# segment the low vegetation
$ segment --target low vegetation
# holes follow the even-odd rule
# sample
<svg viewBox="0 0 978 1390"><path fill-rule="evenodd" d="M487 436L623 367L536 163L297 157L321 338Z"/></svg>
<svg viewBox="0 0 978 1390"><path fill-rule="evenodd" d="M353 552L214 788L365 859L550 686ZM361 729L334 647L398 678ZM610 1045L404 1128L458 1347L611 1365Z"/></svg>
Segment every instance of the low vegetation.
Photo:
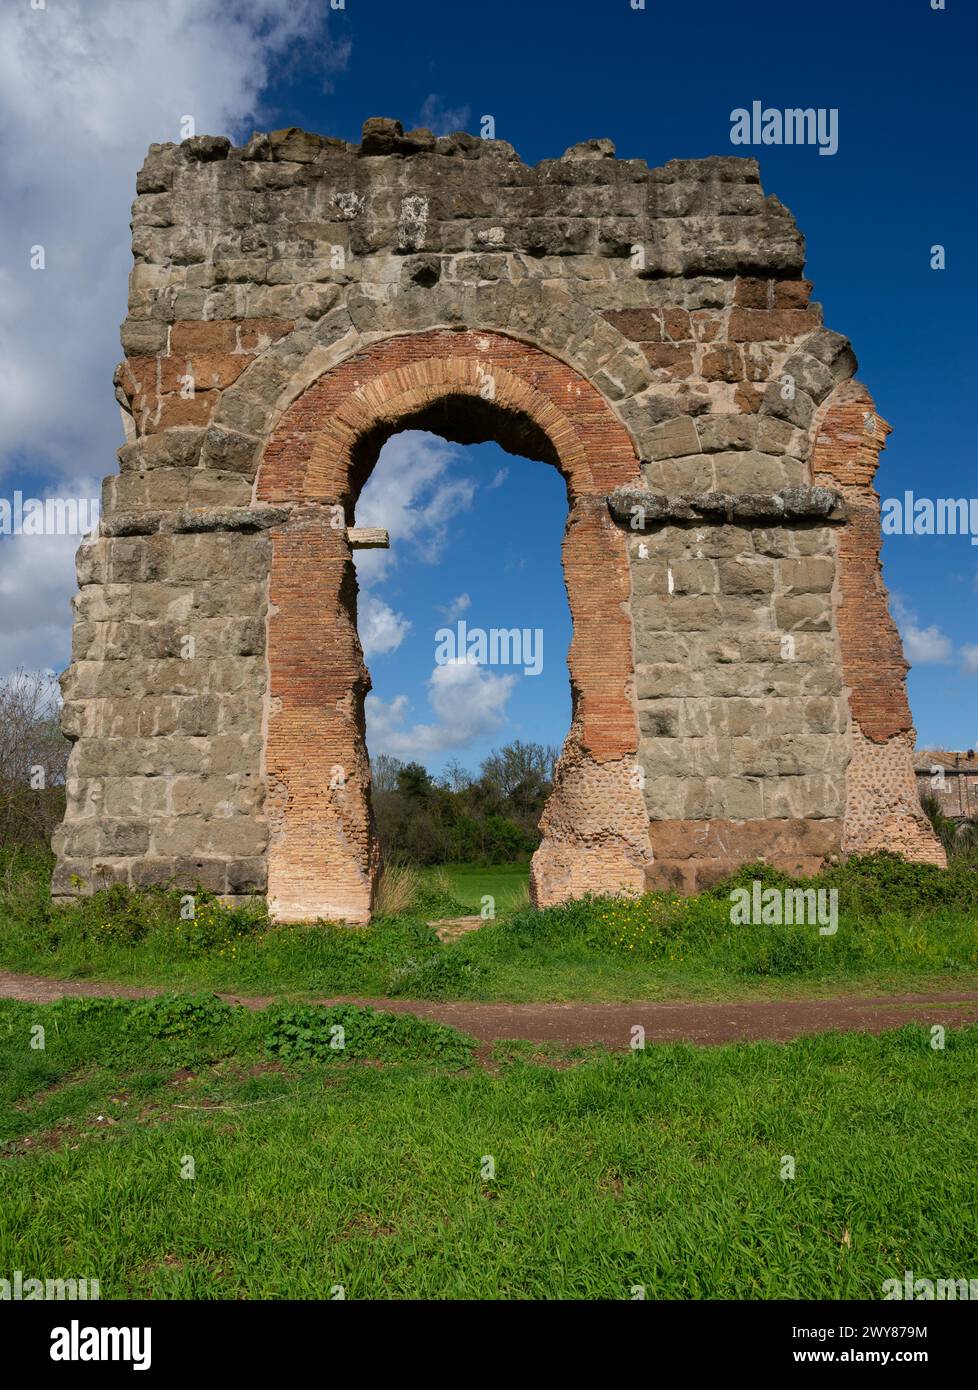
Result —
<svg viewBox="0 0 978 1390"><path fill-rule="evenodd" d="M787 887L793 882L759 864L692 899L661 891L633 899L589 899L540 912L531 907L527 888L529 857L538 841L537 820L551 788L556 750L518 741L492 751L474 775L455 765L436 781L422 766L382 756L373 763L374 800L388 868L381 887L376 921L365 930L327 923L273 927L262 904L229 909L207 892L197 892L189 915L183 893L111 889L57 910L47 888L53 863L46 844L63 807L66 742L56 727L56 684L49 677L18 674L0 683L0 968L67 977L304 996L537 999L707 998L964 985L978 977L978 853L972 828L945 820L935 802L927 810L950 855L947 873L883 855L851 860L809 882L838 896L838 930L827 936L814 927L731 921L730 892L758 880L766 887ZM432 923L475 913L487 926L443 943Z"/></svg>
<svg viewBox="0 0 978 1390"><path fill-rule="evenodd" d="M637 1298L881 1298L884 1281L911 1269L948 1277L973 1274L976 1201L972 1158L978 1091L978 1027L949 1031L939 1052L924 1027L908 1027L879 1037L826 1035L780 1045L662 1046L624 1054L527 1058L527 1047L500 1045L488 1069L473 1063L471 1042L450 1030L364 1010L240 1009L207 998L63 1001L56 1005L0 1004L0 1268L36 1275L98 1279L102 1298ZM339 1023L345 1047L329 1045Z"/></svg>
<svg viewBox="0 0 978 1390"><path fill-rule="evenodd" d="M968 862L973 869L978 870L978 821L948 817L944 812L938 799L933 796L927 796L922 799L923 808L944 848L949 860Z"/></svg>
<svg viewBox="0 0 978 1390"><path fill-rule="evenodd" d="M272 926L263 905L229 908L204 892L196 893L191 917L183 894L160 891L133 893L117 886L63 908L52 906L47 884L52 861L46 853L21 851L0 856L0 968L55 976L311 997L359 996L434 999L623 999L710 998L972 987L978 977L978 875L961 859L946 872L884 854L853 859L810 880L795 881L763 865L748 866L723 884L692 898L661 891L636 898L587 899L538 912L519 899L526 869L397 871L382 915L367 929L332 923ZM731 921L731 893L757 881L765 888L809 886L838 894L837 930L823 936L816 925L738 924ZM437 922L476 912L487 897L499 903L484 927L445 944L437 936Z"/></svg>

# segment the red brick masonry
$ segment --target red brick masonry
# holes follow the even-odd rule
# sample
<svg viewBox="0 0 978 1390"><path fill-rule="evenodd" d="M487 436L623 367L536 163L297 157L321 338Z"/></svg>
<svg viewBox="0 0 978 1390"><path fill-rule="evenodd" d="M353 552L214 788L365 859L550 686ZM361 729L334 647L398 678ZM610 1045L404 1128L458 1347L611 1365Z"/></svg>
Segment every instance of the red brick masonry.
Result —
<svg viewBox="0 0 978 1390"><path fill-rule="evenodd" d="M878 413L870 393L858 382L847 382L835 388L816 418L812 468L813 481L834 486L845 496L851 520L838 534L838 550L836 623L851 715L851 760L847 775L847 796L843 848L846 852L869 852L883 847L911 859L946 866L946 854L921 809L912 760L915 737L906 690L907 669L898 630L890 615L881 566L880 499L873 486L880 453L892 428Z"/></svg>

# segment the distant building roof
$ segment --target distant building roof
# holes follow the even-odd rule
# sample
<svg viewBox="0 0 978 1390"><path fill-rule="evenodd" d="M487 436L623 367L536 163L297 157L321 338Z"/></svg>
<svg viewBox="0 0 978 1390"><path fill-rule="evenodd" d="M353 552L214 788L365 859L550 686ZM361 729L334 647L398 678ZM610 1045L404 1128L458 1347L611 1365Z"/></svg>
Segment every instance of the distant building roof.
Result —
<svg viewBox="0 0 978 1390"><path fill-rule="evenodd" d="M940 766L952 771L973 772L978 773L978 753L973 749L962 752L958 752L939 749L916 750L913 756L915 771L920 772L930 772L933 767Z"/></svg>

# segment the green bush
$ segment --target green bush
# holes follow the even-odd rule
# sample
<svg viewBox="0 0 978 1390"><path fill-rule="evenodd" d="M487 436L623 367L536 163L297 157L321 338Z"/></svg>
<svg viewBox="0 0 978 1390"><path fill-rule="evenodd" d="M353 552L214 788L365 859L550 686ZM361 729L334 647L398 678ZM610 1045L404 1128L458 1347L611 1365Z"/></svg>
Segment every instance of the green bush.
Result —
<svg viewBox="0 0 978 1390"><path fill-rule="evenodd" d="M140 1001L132 1005L129 1015L129 1025L134 1032L143 1033L155 1039L192 1038L213 1032L229 1022L235 1014L235 1009L212 993L200 993L193 995L165 995Z"/></svg>
<svg viewBox="0 0 978 1390"><path fill-rule="evenodd" d="M63 905L53 905L48 886L53 860L51 854L10 849L0 853L0 913L6 921L15 921L30 934L36 945L53 953L66 943L132 947L158 937L170 954L191 957L225 954L233 958L242 939L260 939L270 926L266 903L261 899L242 905L224 905L213 892L154 888L136 891L119 883Z"/></svg>
<svg viewBox="0 0 978 1390"><path fill-rule="evenodd" d="M386 992L390 997L404 997L429 1000L471 996L488 974L485 969L468 961L459 953L448 953L443 950L418 960L411 958L396 966L388 976Z"/></svg>
<svg viewBox="0 0 978 1390"><path fill-rule="evenodd" d="M191 957L213 954L225 954L234 959L241 941L261 937L271 926L266 903L261 899L242 905L228 906L211 893L199 892L193 895L193 915L189 917L179 914L173 926L173 933L183 953ZM180 900L185 905L187 895L181 895Z"/></svg>
<svg viewBox="0 0 978 1390"><path fill-rule="evenodd" d="M272 1024L265 1037L266 1052L284 1060L435 1060L446 1064L466 1065L470 1060L475 1041L452 1029L414 1016L378 1012L369 1007L352 1005L326 1007L311 1005L271 1006L264 1014Z"/></svg>
<svg viewBox="0 0 978 1390"><path fill-rule="evenodd" d="M179 898L159 890L134 891L118 883L57 910L59 915L52 919L52 929L73 930L78 937L88 942L133 945L145 940L151 932L177 919L179 912Z"/></svg>
<svg viewBox="0 0 978 1390"><path fill-rule="evenodd" d="M469 909L453 895L449 886L444 883L425 878L420 883L411 903L409 910L412 915L428 920L441 919L466 915Z"/></svg>
<svg viewBox="0 0 978 1390"><path fill-rule="evenodd" d="M838 889L840 911L920 912L940 908L956 907L978 912L978 871L966 863L953 861L946 870L931 864L910 862L893 853L880 851L869 855L855 855L810 877L797 879L764 863L747 864L710 889L706 896L727 902L733 889L748 887L757 879L765 887L806 887Z"/></svg>

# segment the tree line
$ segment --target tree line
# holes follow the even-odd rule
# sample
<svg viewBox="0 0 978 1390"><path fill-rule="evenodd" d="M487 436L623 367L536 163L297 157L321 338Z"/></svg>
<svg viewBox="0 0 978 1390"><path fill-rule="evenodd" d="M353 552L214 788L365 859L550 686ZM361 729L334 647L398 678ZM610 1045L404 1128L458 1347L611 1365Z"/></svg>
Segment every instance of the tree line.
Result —
<svg viewBox="0 0 978 1390"><path fill-rule="evenodd" d="M372 798L380 842L386 861L418 864L514 862L528 858L541 842L537 824L552 787L558 749L518 740L491 751L474 774L454 760L439 777L433 777L419 761L405 762L384 753L372 760Z"/></svg>

